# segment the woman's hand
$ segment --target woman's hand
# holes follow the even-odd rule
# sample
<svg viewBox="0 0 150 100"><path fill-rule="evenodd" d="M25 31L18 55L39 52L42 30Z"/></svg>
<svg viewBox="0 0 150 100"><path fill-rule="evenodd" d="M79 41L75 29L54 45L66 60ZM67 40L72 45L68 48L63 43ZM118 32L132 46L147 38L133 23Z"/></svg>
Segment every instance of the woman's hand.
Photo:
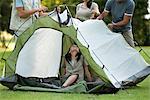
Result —
<svg viewBox="0 0 150 100"><path fill-rule="evenodd" d="M40 12L39 11L39 16L48 16L48 13Z"/></svg>
<svg viewBox="0 0 150 100"><path fill-rule="evenodd" d="M49 9L47 7L43 6L42 7L38 9L39 15L40 16L47 16L48 14L49 13L44 13Z"/></svg>
<svg viewBox="0 0 150 100"><path fill-rule="evenodd" d="M95 15L97 14L95 10L92 10L92 14L90 18L91 19L95 19Z"/></svg>
<svg viewBox="0 0 150 100"><path fill-rule="evenodd" d="M47 7L43 6L37 10L39 11L37 12L41 12L41 11L45 12L49 9Z"/></svg>

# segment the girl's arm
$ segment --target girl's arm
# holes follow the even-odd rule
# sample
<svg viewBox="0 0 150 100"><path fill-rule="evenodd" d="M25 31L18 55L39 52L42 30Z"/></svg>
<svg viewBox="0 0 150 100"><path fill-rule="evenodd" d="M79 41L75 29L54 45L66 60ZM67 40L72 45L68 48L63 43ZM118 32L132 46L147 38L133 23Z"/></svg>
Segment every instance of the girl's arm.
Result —
<svg viewBox="0 0 150 100"><path fill-rule="evenodd" d="M88 68L88 65L84 64L84 66L85 74L89 82L93 81L92 80L92 76Z"/></svg>

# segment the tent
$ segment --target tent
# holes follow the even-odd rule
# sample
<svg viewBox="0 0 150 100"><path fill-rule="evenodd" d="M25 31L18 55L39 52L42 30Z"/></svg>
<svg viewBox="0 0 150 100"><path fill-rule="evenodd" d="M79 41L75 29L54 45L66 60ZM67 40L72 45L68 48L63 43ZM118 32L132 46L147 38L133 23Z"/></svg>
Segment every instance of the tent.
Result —
<svg viewBox="0 0 150 100"><path fill-rule="evenodd" d="M55 11L49 14L49 16L39 18L26 30L19 36L16 44L14 49L9 57L5 60L4 75L0 80L1 84L11 89L16 90L27 90L42 91L61 92L96 93L114 93L118 91L118 89L123 88L127 86L135 85L145 79L150 73L150 66L142 57L138 51L128 45L121 34L111 32L102 20L89 20L82 22L77 19L73 18L69 15L67 9L61 14L59 14ZM73 85L66 88L61 88L61 76L61 63L64 59L64 57L67 52L69 48L74 42L77 44L80 49L82 54L88 62L91 72L98 77L99 80L95 82L87 82L83 81Z"/></svg>

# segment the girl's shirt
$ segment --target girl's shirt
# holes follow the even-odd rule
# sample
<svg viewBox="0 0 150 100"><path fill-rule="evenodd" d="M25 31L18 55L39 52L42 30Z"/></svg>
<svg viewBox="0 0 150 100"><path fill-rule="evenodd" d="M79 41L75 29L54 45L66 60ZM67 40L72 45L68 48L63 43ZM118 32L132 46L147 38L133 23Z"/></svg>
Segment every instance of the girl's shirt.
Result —
<svg viewBox="0 0 150 100"><path fill-rule="evenodd" d="M66 71L66 75L68 76L74 74L78 74L79 75L78 80L79 81L85 80L84 79L84 68L83 68L85 63L87 66L88 64L82 55L81 56L79 60L80 61L74 60L72 60L68 62L69 61L65 61Z"/></svg>

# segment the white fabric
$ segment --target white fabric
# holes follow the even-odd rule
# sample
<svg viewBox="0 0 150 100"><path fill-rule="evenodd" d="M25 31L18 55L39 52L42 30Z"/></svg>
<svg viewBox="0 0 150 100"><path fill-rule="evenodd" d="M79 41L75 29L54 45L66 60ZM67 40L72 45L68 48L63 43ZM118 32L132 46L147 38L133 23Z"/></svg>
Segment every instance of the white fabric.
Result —
<svg viewBox="0 0 150 100"><path fill-rule="evenodd" d="M60 65L62 45L62 33L58 31L51 29L46 28L43 28L36 30L34 33L26 43L20 52L19 55L17 62L16 69L16 73L24 77L37 77L42 78L53 77L57 77L58 75L59 67Z"/></svg>
<svg viewBox="0 0 150 100"><path fill-rule="evenodd" d="M77 37L82 44L87 47L89 46L89 50L91 54L92 57L98 65L102 67L104 64L105 66L104 71L112 83L115 87L119 88L121 83L117 83L125 80L139 72L146 68L148 65L145 61L140 55L134 48L130 47L121 34L117 33L114 33L110 31L102 20L101 21L97 20L88 20L81 23L78 26L78 32Z"/></svg>
<svg viewBox="0 0 150 100"><path fill-rule="evenodd" d="M64 10L63 13L59 14L59 16L61 19L61 21L62 23L66 21L67 19L67 15L66 17L67 13L67 10ZM54 11L54 12L51 13L50 11L49 15L50 17L56 21L59 22L57 12Z"/></svg>
<svg viewBox="0 0 150 100"><path fill-rule="evenodd" d="M70 18L70 19L67 25L68 26L74 25L75 29L77 29L77 25L82 22L78 19L74 18ZM68 19L67 16L68 18L67 14L67 10L64 10L63 13L59 14L60 19L62 23L66 21ZM53 11L49 13L49 16L54 20L57 22L59 22L58 19L57 13L54 11Z"/></svg>

